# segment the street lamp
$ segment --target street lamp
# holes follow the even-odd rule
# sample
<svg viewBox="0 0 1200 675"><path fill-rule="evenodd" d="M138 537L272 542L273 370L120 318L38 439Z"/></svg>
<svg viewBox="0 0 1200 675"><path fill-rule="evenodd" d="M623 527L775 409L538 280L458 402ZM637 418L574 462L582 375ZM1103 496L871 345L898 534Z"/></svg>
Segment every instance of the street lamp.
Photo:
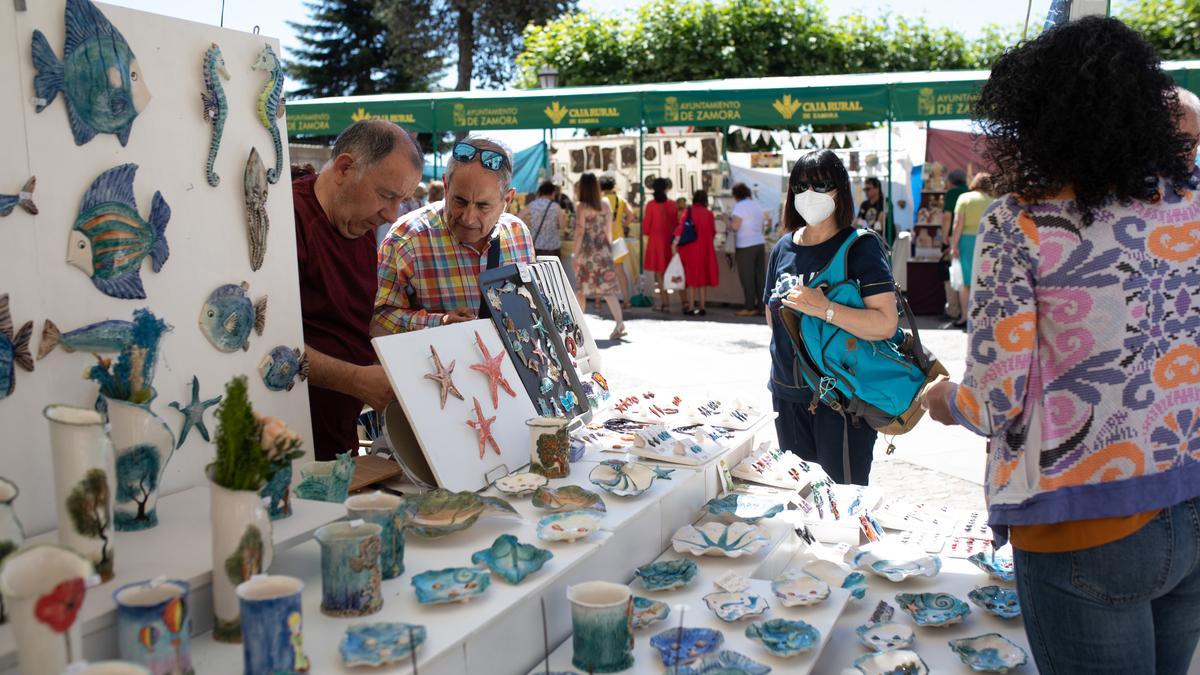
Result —
<svg viewBox="0 0 1200 675"><path fill-rule="evenodd" d="M558 70L549 65L545 65L538 73L538 79L539 87L543 89L549 89L556 88L558 83Z"/></svg>

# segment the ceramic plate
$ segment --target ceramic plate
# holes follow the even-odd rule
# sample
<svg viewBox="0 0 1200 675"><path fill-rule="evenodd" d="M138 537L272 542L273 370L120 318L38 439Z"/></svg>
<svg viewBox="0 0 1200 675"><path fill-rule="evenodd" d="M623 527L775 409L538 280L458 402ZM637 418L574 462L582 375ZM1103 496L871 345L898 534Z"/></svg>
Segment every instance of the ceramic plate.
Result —
<svg viewBox="0 0 1200 675"><path fill-rule="evenodd" d="M588 509L605 512L607 508L599 494L575 485L568 485L558 488L542 487L535 491L532 498L532 502L534 506L556 512L560 512L583 509Z"/></svg>
<svg viewBox="0 0 1200 675"><path fill-rule="evenodd" d="M820 632L814 627L805 622L782 619L773 619L763 622L753 623L745 629L745 637L760 643L775 656L784 657L794 656L809 650L819 644L821 639Z"/></svg>
<svg viewBox="0 0 1200 675"><path fill-rule="evenodd" d="M754 524L763 519L773 517L784 510L784 506L763 498L744 494L731 493L724 496L710 500L706 505L707 513L717 517L728 523L739 522Z"/></svg>
<svg viewBox="0 0 1200 675"><path fill-rule="evenodd" d="M855 660L854 667L865 675L926 675L930 672L928 667L918 654L909 650L901 649L868 654Z"/></svg>
<svg viewBox="0 0 1200 675"><path fill-rule="evenodd" d="M539 488L548 484L548 477L529 472L524 472L507 475L496 480L493 484L500 491L510 496L517 497L524 497L532 494Z"/></svg>
<svg viewBox="0 0 1200 675"><path fill-rule="evenodd" d="M902 593L896 595L895 599L901 608L909 614L918 626L937 627L954 624L962 621L964 617L970 613L970 608L965 602L947 593L924 593L916 594Z"/></svg>
<svg viewBox="0 0 1200 675"><path fill-rule="evenodd" d="M842 588L850 590L851 596L856 599L863 599L869 587L869 583L864 575L860 572L852 572L846 576L841 585Z"/></svg>
<svg viewBox="0 0 1200 675"><path fill-rule="evenodd" d="M628 497L641 495L651 487L656 478L668 478L670 472L658 469L642 463L617 460L604 460L589 473L589 481L615 496Z"/></svg>
<svg viewBox="0 0 1200 675"><path fill-rule="evenodd" d="M689 559L681 559L652 563L638 567L635 571L635 575L641 578L645 588L650 591L665 591L685 587L696 577L698 570L696 563Z"/></svg>
<svg viewBox="0 0 1200 675"><path fill-rule="evenodd" d="M975 604L989 613L1001 618L1010 619L1018 617L1021 613L1017 590L993 585L973 589L967 596Z"/></svg>
<svg viewBox="0 0 1200 675"><path fill-rule="evenodd" d="M735 558L756 553L769 543L769 538L765 532L756 526L738 522L728 525L720 523L710 522L697 526L688 524L676 531L672 538L673 547L676 552L687 553L697 556L709 555Z"/></svg>
<svg viewBox="0 0 1200 675"><path fill-rule="evenodd" d="M470 559L474 565L483 564L493 573L515 585L531 574L539 570L554 555L549 551L527 544L520 543L514 535L505 534L499 536L490 548L475 552Z"/></svg>
<svg viewBox="0 0 1200 675"><path fill-rule="evenodd" d="M413 577L411 583L415 589L420 604L438 604L467 601L484 592L490 584L491 578L489 573L480 569L459 567L428 571Z"/></svg>
<svg viewBox="0 0 1200 675"><path fill-rule="evenodd" d="M470 528L483 513L518 515L517 511L504 499L479 495L471 491L453 492L440 488L423 493L406 496L405 527L407 532L426 538L437 538Z"/></svg>
<svg viewBox="0 0 1200 675"><path fill-rule="evenodd" d="M874 651L888 651L896 649L907 649L911 647L915 637L913 629L906 625L891 620L859 626L856 631L859 641L868 648Z"/></svg>
<svg viewBox="0 0 1200 675"><path fill-rule="evenodd" d="M714 612L722 621L731 622L762 615L769 609L769 605L765 599L760 596L745 592L730 593L726 592L719 592L706 595L703 599L710 610Z"/></svg>
<svg viewBox="0 0 1200 675"><path fill-rule="evenodd" d="M714 656L706 657L697 664L681 667L674 671L671 675L765 675L771 672L771 668L734 651L725 650Z"/></svg>
<svg viewBox="0 0 1200 675"><path fill-rule="evenodd" d="M1006 673L1012 669L1026 664L1028 660L1027 654L1023 648L997 633L991 633L974 637L948 641L951 648L973 671Z"/></svg>
<svg viewBox="0 0 1200 675"><path fill-rule="evenodd" d="M670 614L670 608L666 603L639 596L633 596L633 625L635 629L648 626L665 619Z"/></svg>
<svg viewBox="0 0 1200 675"><path fill-rule="evenodd" d="M869 570L895 583L910 577L920 575L931 577L937 576L941 566L940 559L915 547L888 541L879 541L856 547L851 547L845 558L846 562L856 568Z"/></svg>
<svg viewBox="0 0 1200 675"><path fill-rule="evenodd" d="M707 628L689 627L669 628L657 634L650 639L651 646L657 650L664 666L669 668L679 664L686 664L717 651L723 643L723 634L719 631Z"/></svg>
<svg viewBox="0 0 1200 675"><path fill-rule="evenodd" d="M785 607L806 606L818 604L828 598L831 592L829 585L814 576L804 573L786 576L772 582L771 587L773 592Z"/></svg>
<svg viewBox="0 0 1200 675"><path fill-rule="evenodd" d="M604 514L598 511L590 510L577 510L558 513L552 513L541 518L537 525L537 537L544 541L565 541L569 543L586 537L597 530Z"/></svg>
<svg viewBox="0 0 1200 675"><path fill-rule="evenodd" d="M375 667L387 665L408 659L411 651L426 640L426 630L424 626L401 623L365 623L351 625L346 631L339 648L343 664L348 667L367 666Z"/></svg>
<svg viewBox="0 0 1200 675"><path fill-rule="evenodd" d="M992 578L1011 583L1015 581L1015 571L1013 557L996 555L980 552L972 555L966 559L984 571Z"/></svg>

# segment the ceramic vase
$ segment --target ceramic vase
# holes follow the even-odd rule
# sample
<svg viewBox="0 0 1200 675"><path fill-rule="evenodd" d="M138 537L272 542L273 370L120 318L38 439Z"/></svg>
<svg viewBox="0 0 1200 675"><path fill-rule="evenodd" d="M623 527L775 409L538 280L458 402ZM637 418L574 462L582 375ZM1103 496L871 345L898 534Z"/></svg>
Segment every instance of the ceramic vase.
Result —
<svg viewBox="0 0 1200 675"><path fill-rule="evenodd" d="M240 605L241 625L245 675L274 675L278 673L308 672L310 665L303 649L302 634L303 625L301 604L302 582L296 578L278 575L259 575L239 585L236 592Z"/></svg>
<svg viewBox="0 0 1200 675"><path fill-rule="evenodd" d="M609 673L622 671L632 667L634 660L632 652L634 644L633 629L633 603L631 590L624 585L598 581L592 581L569 587L566 593L571 604L572 615L574 656L571 664L585 672L598 673Z"/></svg>
<svg viewBox="0 0 1200 675"><path fill-rule="evenodd" d="M213 566L213 602L215 618L213 639L220 642L237 643L241 638L236 587L257 574L262 574L270 565L273 555L272 527L270 518L261 498L256 490L231 490L210 481Z"/></svg>
<svg viewBox="0 0 1200 675"><path fill-rule="evenodd" d="M175 436L163 420L151 411L149 403L139 405L127 401L105 397L107 407L115 465L115 502L114 525L117 531L139 531L155 527L158 523L156 508L161 479L175 448Z"/></svg>
<svg viewBox="0 0 1200 675"><path fill-rule="evenodd" d="M50 435L54 472L59 542L91 561L103 581L111 580L114 573L113 504L112 477L114 473L112 447L104 426L104 417L95 410L61 405L52 405L45 408L43 414L50 423Z"/></svg>
<svg viewBox="0 0 1200 675"><path fill-rule="evenodd" d="M398 577L404 573L405 523L404 513L406 503L401 497L377 491L373 494L357 495L349 498L344 503L350 518L377 524L382 528L381 537L382 552L380 561L382 578L386 580Z"/></svg>
<svg viewBox="0 0 1200 675"><path fill-rule="evenodd" d="M554 417L536 417L525 421L531 433L531 460L530 471L552 479L568 477L570 471L570 441L567 430L567 420Z"/></svg>
<svg viewBox="0 0 1200 675"><path fill-rule="evenodd" d="M19 493L16 484L0 476L0 565L11 554L20 548L24 540L24 534L23 529L15 513L13 504ZM7 622L7 615L3 597L0 595L0 624Z"/></svg>
<svg viewBox="0 0 1200 675"><path fill-rule="evenodd" d="M291 485L293 474L292 462L288 461L284 466L276 470L271 476L267 483L259 493L262 498L269 499L268 514L272 520L279 520L292 516L292 511L290 499Z"/></svg>
<svg viewBox="0 0 1200 675"><path fill-rule="evenodd" d="M382 546L381 539L382 528L373 522L338 522L320 528L313 534L320 544L322 576L322 614L338 617L366 616L382 609L380 558Z"/></svg>
<svg viewBox="0 0 1200 675"><path fill-rule="evenodd" d="M25 675L60 675L68 665L81 657L81 642L78 616L86 595L86 579L94 574L94 566L89 559L70 549L55 545L38 545L20 551L7 558L0 569L0 592L5 596L18 652L19 671Z"/></svg>
<svg viewBox="0 0 1200 675"><path fill-rule="evenodd" d="M142 665L153 675L190 675L194 674L189 651L189 637L191 630L190 604L189 600L190 584L180 580L152 580L133 583L123 586L112 594L117 607L117 626L119 654L122 660Z"/></svg>

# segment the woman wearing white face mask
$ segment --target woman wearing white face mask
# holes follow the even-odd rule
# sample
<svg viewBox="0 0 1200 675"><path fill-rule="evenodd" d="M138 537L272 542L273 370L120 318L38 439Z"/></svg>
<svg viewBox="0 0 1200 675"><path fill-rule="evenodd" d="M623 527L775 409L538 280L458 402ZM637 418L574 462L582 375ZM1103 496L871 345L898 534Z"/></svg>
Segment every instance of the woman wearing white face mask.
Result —
<svg viewBox="0 0 1200 675"><path fill-rule="evenodd" d="M828 265L851 233L855 211L847 171L838 156L827 149L803 155L792 169L785 205L783 225L785 232L770 254L764 299L771 331L772 376L769 385L772 392L780 447L821 465L835 482L867 485L876 433L868 425L845 421L840 413L821 403L813 409L814 393L798 380L793 366L796 353L779 316L784 306L831 323L862 340L890 339L897 331L898 319L892 274L881 241L875 236L862 236L847 249L848 279L857 283L866 307L857 309L830 302L820 288L808 288L805 284Z"/></svg>

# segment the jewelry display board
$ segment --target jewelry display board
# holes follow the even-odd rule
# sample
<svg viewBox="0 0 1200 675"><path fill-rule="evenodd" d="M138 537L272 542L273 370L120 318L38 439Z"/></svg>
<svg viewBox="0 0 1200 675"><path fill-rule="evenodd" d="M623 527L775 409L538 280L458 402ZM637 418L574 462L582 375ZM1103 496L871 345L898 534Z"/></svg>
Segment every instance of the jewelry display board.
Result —
<svg viewBox="0 0 1200 675"><path fill-rule="evenodd" d="M560 335L582 381L586 382L591 373L601 371L601 355L560 260L556 257L540 257L538 262L529 266L536 283L541 290L550 307L555 329Z"/></svg>

